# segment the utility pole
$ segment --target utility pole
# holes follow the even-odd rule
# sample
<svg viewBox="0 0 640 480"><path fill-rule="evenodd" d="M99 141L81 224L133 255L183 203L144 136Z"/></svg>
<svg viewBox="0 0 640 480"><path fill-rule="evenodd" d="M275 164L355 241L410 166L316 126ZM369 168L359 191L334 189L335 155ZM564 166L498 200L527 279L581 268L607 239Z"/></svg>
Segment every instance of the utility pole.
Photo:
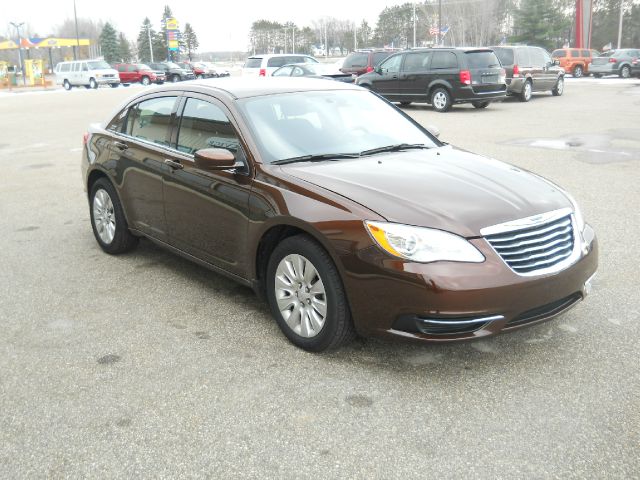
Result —
<svg viewBox="0 0 640 480"><path fill-rule="evenodd" d="M354 22L354 51L357 50L357 24L358 23Z"/></svg>
<svg viewBox="0 0 640 480"><path fill-rule="evenodd" d="M414 1L413 4L413 47L416 48L416 5Z"/></svg>
<svg viewBox="0 0 640 480"><path fill-rule="evenodd" d="M325 45L325 58L328 58L328 53L329 48L328 43L327 28L327 24L325 19L324 27Z"/></svg>
<svg viewBox="0 0 640 480"><path fill-rule="evenodd" d="M149 45L150 55L151 63L155 62L154 61L153 51L151 38L150 31L150 24L147 24L147 29Z"/></svg>
<svg viewBox="0 0 640 480"><path fill-rule="evenodd" d="M442 0L439 0L438 15L438 35L437 33L438 46L440 46L441 40L442 20L441 22L442 12Z"/></svg>
<svg viewBox="0 0 640 480"><path fill-rule="evenodd" d="M617 48L620 49L621 48L622 32L623 19L624 11L624 0L620 0L620 8L619 23L619 27L617 44Z"/></svg>
<svg viewBox="0 0 640 480"><path fill-rule="evenodd" d="M292 27L292 53L295 54L295 32L296 26Z"/></svg>
<svg viewBox="0 0 640 480"><path fill-rule="evenodd" d="M19 56L19 62L20 70L22 74L23 81L23 85L26 86L26 76L25 74L23 60L22 61L21 44L20 29L24 24L24 22L18 24L13 22L9 23L16 29L17 37L18 52Z"/></svg>
<svg viewBox="0 0 640 480"><path fill-rule="evenodd" d="M76 48L74 48L74 60L78 60L80 46L79 41L78 25L76 8L76 4L75 0L74 0L73 4L74 8L74 19L75 23L76 41Z"/></svg>

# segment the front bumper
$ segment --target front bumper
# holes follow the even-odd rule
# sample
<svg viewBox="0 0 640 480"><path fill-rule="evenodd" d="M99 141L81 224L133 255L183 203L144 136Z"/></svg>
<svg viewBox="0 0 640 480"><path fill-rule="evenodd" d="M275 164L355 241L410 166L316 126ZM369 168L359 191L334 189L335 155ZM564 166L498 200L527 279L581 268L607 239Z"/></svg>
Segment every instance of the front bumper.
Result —
<svg viewBox="0 0 640 480"><path fill-rule="evenodd" d="M95 78L95 80L98 85L115 84L120 84L120 80L119 77L99 77Z"/></svg>
<svg viewBox="0 0 640 480"><path fill-rule="evenodd" d="M359 261L369 265L358 265L358 261L351 259L345 282L356 330L362 335L436 342L447 342L475 339L521 328L550 319L574 306L587 295L591 287L591 281L597 269L598 255L597 240L594 236L577 261L567 268L554 274L535 276L520 276L510 269L482 237L470 241L485 255L486 261L479 264L448 262L437 262L429 264L408 263L398 259L391 259L374 246L358 252ZM378 265L378 274L370 274L371 264Z"/></svg>

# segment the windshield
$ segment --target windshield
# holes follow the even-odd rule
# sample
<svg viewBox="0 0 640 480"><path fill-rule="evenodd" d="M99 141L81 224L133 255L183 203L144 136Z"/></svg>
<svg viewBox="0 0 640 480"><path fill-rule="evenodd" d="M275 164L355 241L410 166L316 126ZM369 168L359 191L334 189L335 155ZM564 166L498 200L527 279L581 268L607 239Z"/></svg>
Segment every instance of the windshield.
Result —
<svg viewBox="0 0 640 480"><path fill-rule="evenodd" d="M328 91L310 91L246 98L238 102L242 113L246 118L257 141L262 158L266 163L303 156L342 153L357 153L390 145L405 144L423 144L430 148L437 145L430 136L387 102L366 91L344 90Z"/></svg>
<svg viewBox="0 0 640 480"><path fill-rule="evenodd" d="M110 69L112 68L107 62L103 61L88 61L87 64L89 68L89 69L93 70L104 69Z"/></svg>

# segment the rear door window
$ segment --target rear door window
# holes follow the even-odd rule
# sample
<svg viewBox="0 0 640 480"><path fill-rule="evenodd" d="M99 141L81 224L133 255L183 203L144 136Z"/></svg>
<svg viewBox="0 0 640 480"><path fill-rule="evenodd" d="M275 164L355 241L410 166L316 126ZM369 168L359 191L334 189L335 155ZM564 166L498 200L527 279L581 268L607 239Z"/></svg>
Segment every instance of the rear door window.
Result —
<svg viewBox="0 0 640 480"><path fill-rule="evenodd" d="M448 69L457 68L458 66L457 56L452 52L434 52L431 63L431 70L442 69Z"/></svg>
<svg viewBox="0 0 640 480"><path fill-rule="evenodd" d="M62 64L59 71L64 73L69 72L70 72L71 68L71 64L67 63L66 64Z"/></svg>
<svg viewBox="0 0 640 480"><path fill-rule="evenodd" d="M387 59L380 64L380 68L381 68L383 72L390 73L395 73L399 72L402 59L403 55L395 55Z"/></svg>
<svg viewBox="0 0 640 480"><path fill-rule="evenodd" d="M368 53L353 53L346 58L342 68L351 68L366 67L368 62Z"/></svg>
<svg viewBox="0 0 640 480"><path fill-rule="evenodd" d="M130 136L165 146L169 146L168 137L171 120L171 116L177 97L159 97L143 101L133 106L129 111L128 117L127 132Z"/></svg>
<svg viewBox="0 0 640 480"><path fill-rule="evenodd" d="M469 69L496 68L502 66L498 58L493 51L480 51L478 52L467 52L465 55Z"/></svg>
<svg viewBox="0 0 640 480"><path fill-rule="evenodd" d="M291 62L289 58L287 57L271 57L273 58L269 58L267 63L267 67L280 67L288 63L294 63L296 62Z"/></svg>
<svg viewBox="0 0 640 480"><path fill-rule="evenodd" d="M589 50L581 50L580 53L582 57L586 57L587 58L591 56Z"/></svg>
<svg viewBox="0 0 640 480"><path fill-rule="evenodd" d="M221 148L229 150L235 154L239 149L240 142L235 129L222 109L209 102L195 98L188 98L181 118L178 136L177 149L183 153L192 154L201 149L210 148Z"/></svg>
<svg viewBox="0 0 640 480"><path fill-rule="evenodd" d="M262 58L256 57L251 57L246 60L246 61L244 68L260 68L262 62Z"/></svg>
<svg viewBox="0 0 640 480"><path fill-rule="evenodd" d="M574 58L579 58L580 56L580 51L578 50L571 50L570 53L571 57Z"/></svg>
<svg viewBox="0 0 640 480"><path fill-rule="evenodd" d="M530 49L526 48L519 48L517 51L517 64L520 66L528 67L532 65L532 62L530 54Z"/></svg>

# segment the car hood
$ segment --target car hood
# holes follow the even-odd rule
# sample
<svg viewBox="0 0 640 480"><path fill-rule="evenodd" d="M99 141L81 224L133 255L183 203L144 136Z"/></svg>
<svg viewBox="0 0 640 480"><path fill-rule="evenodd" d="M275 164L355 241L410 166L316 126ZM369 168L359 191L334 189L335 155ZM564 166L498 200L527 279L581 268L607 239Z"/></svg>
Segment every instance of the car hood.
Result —
<svg viewBox="0 0 640 480"><path fill-rule="evenodd" d="M427 150L412 150L352 159L282 165L282 170L288 174L331 191L360 204L392 222L443 229L468 238L479 236L481 228L562 208L571 207L571 202L558 187L538 176L514 166L467 152L446 146Z"/></svg>

